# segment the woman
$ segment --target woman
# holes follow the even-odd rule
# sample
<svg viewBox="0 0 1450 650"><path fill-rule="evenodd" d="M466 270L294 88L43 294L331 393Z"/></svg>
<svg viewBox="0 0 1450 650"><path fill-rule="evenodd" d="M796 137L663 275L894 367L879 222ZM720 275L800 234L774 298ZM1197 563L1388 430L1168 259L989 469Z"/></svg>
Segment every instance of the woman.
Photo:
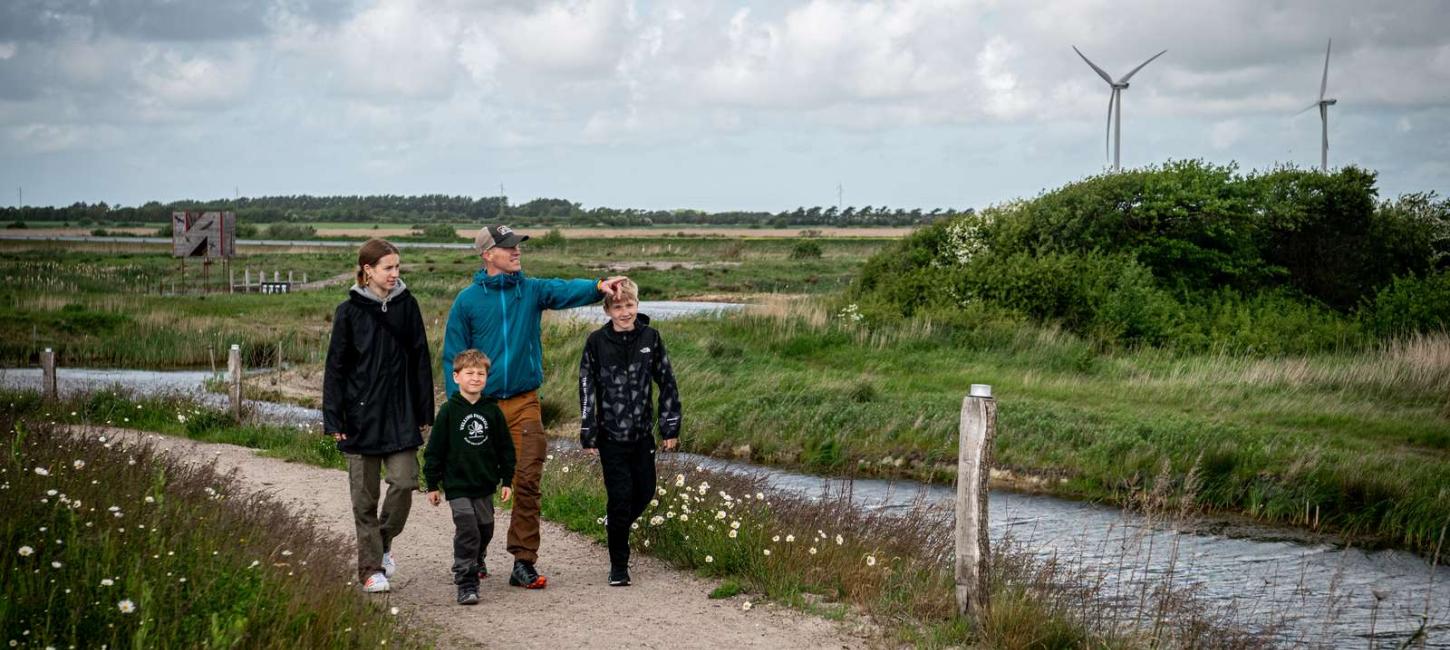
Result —
<svg viewBox="0 0 1450 650"><path fill-rule="evenodd" d="M355 285L335 313L323 384L324 431L334 439L347 460L352 505L356 529L359 580L365 592L389 592L388 578L397 570L391 553L392 543L405 526L419 474L416 450L423 444L422 429L433 424L434 398L430 356L420 308L400 277L400 256L397 247L381 239L370 239L359 250ZM378 513L380 468L385 468L388 490Z"/></svg>

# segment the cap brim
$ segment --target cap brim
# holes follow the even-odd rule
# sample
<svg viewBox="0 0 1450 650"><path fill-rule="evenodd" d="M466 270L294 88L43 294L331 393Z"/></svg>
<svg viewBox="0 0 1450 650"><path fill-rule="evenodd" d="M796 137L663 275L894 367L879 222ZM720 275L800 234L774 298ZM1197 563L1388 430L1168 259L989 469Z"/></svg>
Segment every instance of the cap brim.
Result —
<svg viewBox="0 0 1450 650"><path fill-rule="evenodd" d="M530 237L527 235L521 235L517 233L511 233L511 234L495 243L494 246L507 248L516 247L520 242L527 241Z"/></svg>

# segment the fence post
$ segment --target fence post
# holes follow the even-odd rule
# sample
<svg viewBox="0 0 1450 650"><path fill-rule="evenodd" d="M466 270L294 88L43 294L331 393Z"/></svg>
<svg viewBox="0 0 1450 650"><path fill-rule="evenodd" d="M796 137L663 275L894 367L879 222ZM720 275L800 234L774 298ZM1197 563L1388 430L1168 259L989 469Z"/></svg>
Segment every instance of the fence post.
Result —
<svg viewBox="0 0 1450 650"><path fill-rule="evenodd" d="M42 390L44 398L50 400L54 400L58 399L58 392L57 371L54 352L52 348L45 348L40 356L40 360L42 368Z"/></svg>
<svg viewBox="0 0 1450 650"><path fill-rule="evenodd" d="M240 424L241 418L242 394L242 366L239 344L232 344L229 351L228 361L229 383L229 397L232 413L235 420Z"/></svg>
<svg viewBox="0 0 1450 650"><path fill-rule="evenodd" d="M955 543L955 591L959 614L984 613L989 606L987 572L989 557L988 516L988 479L990 475L991 448L996 426L996 405L989 385L973 384L969 395L964 398L961 411L957 484Z"/></svg>

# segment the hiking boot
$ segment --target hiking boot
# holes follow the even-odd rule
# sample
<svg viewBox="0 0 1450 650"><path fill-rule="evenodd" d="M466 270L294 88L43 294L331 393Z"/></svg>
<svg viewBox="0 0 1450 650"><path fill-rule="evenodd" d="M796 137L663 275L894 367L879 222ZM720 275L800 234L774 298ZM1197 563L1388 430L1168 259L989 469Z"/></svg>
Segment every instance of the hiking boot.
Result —
<svg viewBox="0 0 1450 650"><path fill-rule="evenodd" d="M385 578L392 578L396 572L396 565L390 552L385 552L382 556L382 560L381 564Z"/></svg>
<svg viewBox="0 0 1450 650"><path fill-rule="evenodd" d="M362 585L362 591L369 593L381 593L390 591L390 585L388 580L384 573L379 572L373 574L364 581Z"/></svg>
<svg viewBox="0 0 1450 650"><path fill-rule="evenodd" d="M609 586L628 586L632 583L626 567L612 567L609 576Z"/></svg>
<svg viewBox="0 0 1450 650"><path fill-rule="evenodd" d="M460 605L475 605L479 603L479 596L475 587L459 587L457 595L457 603Z"/></svg>
<svg viewBox="0 0 1450 650"><path fill-rule="evenodd" d="M546 577L539 575L532 564L516 559L509 580L510 585L522 587L529 589L542 589L546 587L547 581Z"/></svg>

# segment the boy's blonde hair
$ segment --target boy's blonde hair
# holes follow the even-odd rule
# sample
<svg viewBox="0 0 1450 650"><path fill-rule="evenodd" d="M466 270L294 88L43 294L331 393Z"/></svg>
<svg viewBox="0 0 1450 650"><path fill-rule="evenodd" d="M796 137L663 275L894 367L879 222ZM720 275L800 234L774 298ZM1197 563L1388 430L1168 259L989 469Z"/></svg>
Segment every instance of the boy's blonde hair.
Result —
<svg viewBox="0 0 1450 650"><path fill-rule="evenodd" d="M491 367L491 361L485 354L476 349L468 349L454 356L453 363L453 371L456 373L469 368L482 368L485 372Z"/></svg>
<svg viewBox="0 0 1450 650"><path fill-rule="evenodd" d="M605 295L603 306L606 311L618 302L629 300L638 303L638 285L632 280L626 278L617 285L614 296Z"/></svg>

